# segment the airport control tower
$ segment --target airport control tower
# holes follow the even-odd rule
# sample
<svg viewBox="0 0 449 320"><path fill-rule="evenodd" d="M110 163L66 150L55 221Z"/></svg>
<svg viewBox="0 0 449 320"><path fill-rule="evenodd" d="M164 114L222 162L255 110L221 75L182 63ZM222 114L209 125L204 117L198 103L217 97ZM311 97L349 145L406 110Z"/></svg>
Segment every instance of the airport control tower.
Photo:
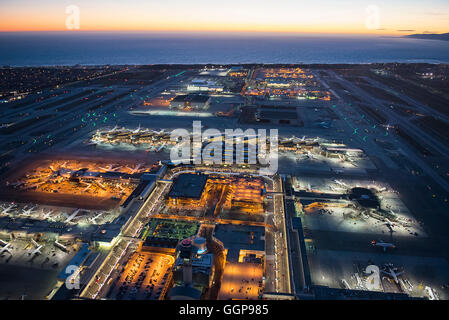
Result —
<svg viewBox="0 0 449 320"><path fill-rule="evenodd" d="M175 285L170 291L168 295L170 299L183 298L199 299L204 289L209 288L210 287L214 272L213 261L213 255L207 252L206 241L204 238L196 236L195 237L184 239L178 245L176 251L176 259L173 271L173 277Z"/></svg>
<svg viewBox="0 0 449 320"><path fill-rule="evenodd" d="M179 247L179 258L182 259L183 282L186 285L191 285L192 283L192 260L196 254L197 250L197 247L192 245L192 241L189 239L183 239Z"/></svg>

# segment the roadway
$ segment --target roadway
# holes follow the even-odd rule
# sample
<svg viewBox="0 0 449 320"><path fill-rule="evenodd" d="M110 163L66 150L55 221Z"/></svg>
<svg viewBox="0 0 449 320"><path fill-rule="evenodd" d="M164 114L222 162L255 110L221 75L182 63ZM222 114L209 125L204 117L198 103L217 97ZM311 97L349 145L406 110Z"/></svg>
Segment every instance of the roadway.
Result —
<svg viewBox="0 0 449 320"><path fill-rule="evenodd" d="M160 203L160 196L167 187L167 184L161 184L157 183L156 187L134 216L127 225L125 225L123 230L116 241L116 244L112 247L110 252L102 264L79 296L85 298L96 299L101 298L107 294L109 290L109 279L114 270L117 270L120 265L123 261L129 247L131 252L136 249L139 240L137 237L145 223L146 218L152 214L155 209L159 207ZM112 276L117 276L115 272Z"/></svg>
<svg viewBox="0 0 449 320"><path fill-rule="evenodd" d="M448 192L449 192L449 183L444 179L429 165L421 159L421 157L404 142L399 141L395 141L395 144L400 146L409 159L416 163L422 170ZM341 85L357 93L361 97L367 101L371 102L372 105L378 105L383 103L375 99L348 81L343 79L331 71L325 71L331 76L335 77ZM358 135L352 135L361 142L362 145L366 145L365 151L368 156L373 157L377 157L384 154L384 151L379 149L379 147L375 145L373 141L374 137L364 140ZM376 130L372 131L376 136L376 138L380 139L384 138L384 134ZM397 119L398 116L389 111L389 115L393 117L392 119ZM365 128L359 128L360 130L367 129L371 129L368 123ZM407 122L405 128L409 128L413 133L414 128L410 128ZM351 120L348 116L344 118L349 122ZM401 124L406 121L400 118ZM355 128L356 124L352 124L351 127ZM321 83L325 83L324 80L320 79ZM390 108L385 107L385 111ZM343 104L340 100L339 105Z"/></svg>

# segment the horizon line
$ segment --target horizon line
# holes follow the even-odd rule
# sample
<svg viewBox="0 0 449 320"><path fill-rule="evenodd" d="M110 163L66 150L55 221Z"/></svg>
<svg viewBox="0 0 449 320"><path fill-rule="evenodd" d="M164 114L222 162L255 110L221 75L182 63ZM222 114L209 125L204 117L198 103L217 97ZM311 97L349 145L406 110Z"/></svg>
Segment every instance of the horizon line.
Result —
<svg viewBox="0 0 449 320"><path fill-rule="evenodd" d="M53 29L32 30L25 29L15 29L11 30L0 30L0 33L49 33L53 32L74 34L79 33L157 33L172 33L170 34L180 33L201 34L199 33L212 34L237 34L266 35L266 34L275 35L337 35L379 36L394 36L399 37L411 34L413 33L403 33L405 34L397 33L373 32L340 32L306 31L277 31L243 30L176 30L160 29L144 30L140 29L132 30L99 29L81 30Z"/></svg>

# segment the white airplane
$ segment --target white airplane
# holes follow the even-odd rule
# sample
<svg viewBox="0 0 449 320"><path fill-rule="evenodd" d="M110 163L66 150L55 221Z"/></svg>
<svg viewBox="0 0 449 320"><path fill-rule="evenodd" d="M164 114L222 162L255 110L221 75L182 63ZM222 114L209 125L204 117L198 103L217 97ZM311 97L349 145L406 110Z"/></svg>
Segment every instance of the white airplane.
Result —
<svg viewBox="0 0 449 320"><path fill-rule="evenodd" d="M323 121L318 123L317 124L317 125L323 128L330 128L330 125L332 125L328 122Z"/></svg>
<svg viewBox="0 0 449 320"><path fill-rule="evenodd" d="M57 241L55 241L55 246L62 250L62 251L67 252L68 252L68 248Z"/></svg>
<svg viewBox="0 0 449 320"><path fill-rule="evenodd" d="M106 187L98 181L94 181L94 183L98 185L98 186L104 190L106 190Z"/></svg>
<svg viewBox="0 0 449 320"><path fill-rule="evenodd" d="M134 174L134 173L138 172L142 164L139 163L135 168L133 168L125 167L131 171L130 174Z"/></svg>
<svg viewBox="0 0 449 320"><path fill-rule="evenodd" d="M362 281L358 273L355 273L356 280L357 282L357 286L362 289L365 289L365 286L364 286Z"/></svg>
<svg viewBox="0 0 449 320"><path fill-rule="evenodd" d="M347 184L339 180L335 179L333 181L337 184L343 187L347 187Z"/></svg>
<svg viewBox="0 0 449 320"><path fill-rule="evenodd" d="M99 169L101 169L105 171L116 171L120 169L122 167L118 166L109 165L106 167L99 167Z"/></svg>
<svg viewBox="0 0 449 320"><path fill-rule="evenodd" d="M116 126L113 126L115 127L107 131L109 132L113 132L117 130L118 128L117 124Z"/></svg>
<svg viewBox="0 0 449 320"><path fill-rule="evenodd" d="M7 252L12 255L12 252L9 250L12 249L11 244L11 243L6 242L2 240L0 240L0 244L3 246L0 250L0 255L4 253L5 252Z"/></svg>
<svg viewBox="0 0 449 320"><path fill-rule="evenodd" d="M381 272L393 278L396 284L398 284L399 283L398 276L403 274L403 271L397 272L395 271L396 267L395 269L392 264L386 264L384 270L381 270Z"/></svg>
<svg viewBox="0 0 449 320"><path fill-rule="evenodd" d="M1 206L2 210L1 214L7 214L16 206L14 204L10 205L11 206L4 208L6 207L2 207Z"/></svg>
<svg viewBox="0 0 449 320"><path fill-rule="evenodd" d="M22 211L21 215L29 216L33 213L35 212L35 207L32 207L28 209L23 208L25 209L22 209Z"/></svg>
<svg viewBox="0 0 449 320"><path fill-rule="evenodd" d="M304 136L301 138L295 137L297 136L292 136L291 138L287 139L286 140L286 141L290 141L290 140L294 142L295 143L305 142L305 136Z"/></svg>
<svg viewBox="0 0 449 320"><path fill-rule="evenodd" d="M282 139L284 143L285 142L293 141L297 138L295 136L291 136L290 138L284 138Z"/></svg>
<svg viewBox="0 0 449 320"><path fill-rule="evenodd" d="M92 224L96 224L96 220L100 217L101 217L103 213L101 211L100 213L93 217L90 217L89 220Z"/></svg>
<svg viewBox="0 0 449 320"><path fill-rule="evenodd" d="M386 223L385 224L390 230L391 232L395 231L393 229L394 226L395 228L395 224L389 220L390 219L385 218Z"/></svg>
<svg viewBox="0 0 449 320"><path fill-rule="evenodd" d="M53 210L49 210L49 211L45 213L43 208L42 211L42 219L44 220L51 219L52 215L52 213L55 211Z"/></svg>
<svg viewBox="0 0 449 320"><path fill-rule="evenodd" d="M92 186L93 185L88 183L85 189L83 189L83 192L85 192L91 188Z"/></svg>
<svg viewBox="0 0 449 320"><path fill-rule="evenodd" d="M341 279L341 281L345 289L351 290L351 288L347 281L345 279Z"/></svg>
<svg viewBox="0 0 449 320"><path fill-rule="evenodd" d="M161 129L160 131L153 130L153 133L157 135L160 135L165 133L165 129Z"/></svg>
<svg viewBox="0 0 449 320"><path fill-rule="evenodd" d="M5 252L7 252L12 255L12 252L10 250L10 243L8 243L8 244L1 248L0 251L0 255L1 255Z"/></svg>
<svg viewBox="0 0 449 320"><path fill-rule="evenodd" d="M72 221L74 219L78 218L77 216L80 210L81 209L79 209L75 210L70 216L68 214L64 213L64 216L66 217L66 221L65 219L64 223L68 223Z"/></svg>
<svg viewBox="0 0 449 320"><path fill-rule="evenodd" d="M337 188L331 185L329 185L329 189L332 191L341 191L341 188Z"/></svg>
<svg viewBox="0 0 449 320"><path fill-rule="evenodd" d="M391 209L390 208L390 213L394 216L396 216L396 213Z"/></svg>
<svg viewBox="0 0 449 320"><path fill-rule="evenodd" d="M378 241L372 240L371 243L374 246L378 246L383 248L384 252L386 252L388 248L392 248L393 249L397 247L395 245L391 243L387 243L381 240Z"/></svg>
<svg viewBox="0 0 449 320"><path fill-rule="evenodd" d="M141 132L141 125L139 124L138 128L134 130L132 130L132 133L137 133Z"/></svg>
<svg viewBox="0 0 449 320"><path fill-rule="evenodd" d="M35 247L35 248L31 253L30 251L29 255L34 257L36 255L42 254L41 250L43 247L43 245L39 245L36 241L32 239L31 241Z"/></svg>

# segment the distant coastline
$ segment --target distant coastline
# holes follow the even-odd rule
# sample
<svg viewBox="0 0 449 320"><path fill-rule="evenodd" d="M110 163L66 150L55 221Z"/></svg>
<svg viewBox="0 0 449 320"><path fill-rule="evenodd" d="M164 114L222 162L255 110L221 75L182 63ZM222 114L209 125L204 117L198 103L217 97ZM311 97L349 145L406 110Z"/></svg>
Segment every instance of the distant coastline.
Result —
<svg viewBox="0 0 449 320"><path fill-rule="evenodd" d="M449 41L449 33L445 33L441 34L415 34L404 36L407 38L421 39L434 40Z"/></svg>
<svg viewBox="0 0 449 320"><path fill-rule="evenodd" d="M380 63L449 63L449 41L432 41L400 37L328 36L316 35L280 37L276 36L257 36L235 37L231 35L218 37L206 36L171 35L167 36L160 34L106 33L0 33L0 66L29 66L122 65L175 64L245 64L258 63L281 64L357 64Z"/></svg>

